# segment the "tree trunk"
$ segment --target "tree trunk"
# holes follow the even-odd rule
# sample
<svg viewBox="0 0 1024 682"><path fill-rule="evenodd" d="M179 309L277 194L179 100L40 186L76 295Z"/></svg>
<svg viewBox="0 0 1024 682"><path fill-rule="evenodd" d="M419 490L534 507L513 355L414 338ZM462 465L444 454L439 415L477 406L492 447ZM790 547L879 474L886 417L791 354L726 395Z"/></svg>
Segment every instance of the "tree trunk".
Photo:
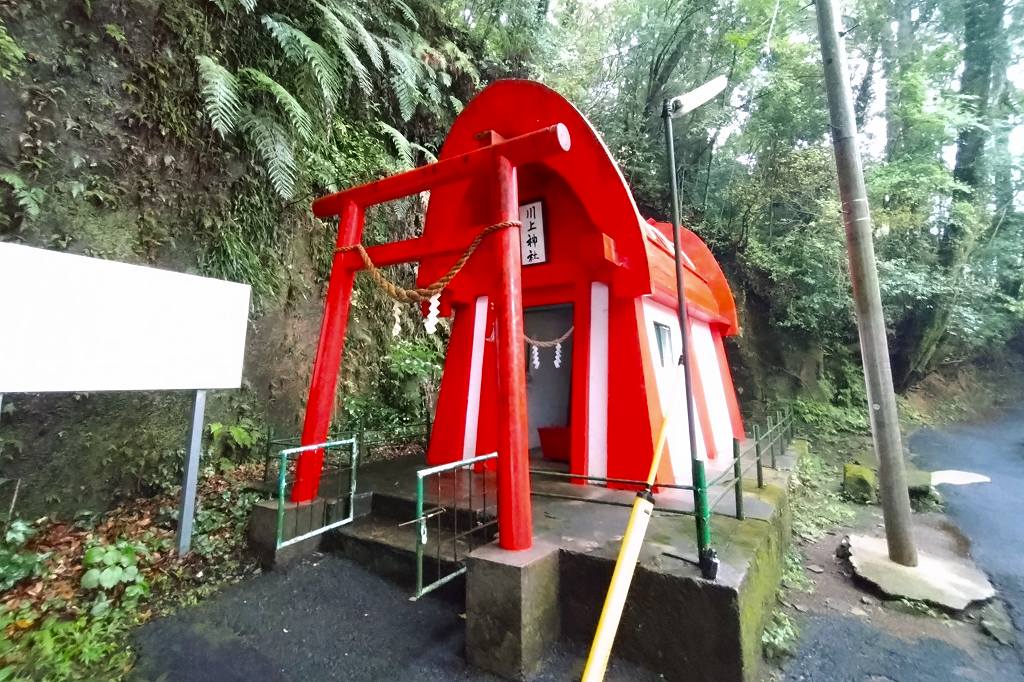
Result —
<svg viewBox="0 0 1024 682"><path fill-rule="evenodd" d="M987 182L984 153L991 125L990 99L994 68L997 63L998 45L1005 8L1003 0L962 0L965 25L965 36L960 94L965 97L965 107L975 118L975 122L960 132L957 141L957 153L953 176L964 187L953 191L953 206L970 204L983 211L987 200ZM913 323L900 330L905 337L900 340L906 351L898 358L896 380L898 388L904 389L927 374L931 368L945 337L954 301L952 296L936 293L918 315L908 318ZM978 226L960 218L965 212L954 210L953 215L940 236L937 256L951 289L955 290L962 276L964 266L976 241Z"/></svg>

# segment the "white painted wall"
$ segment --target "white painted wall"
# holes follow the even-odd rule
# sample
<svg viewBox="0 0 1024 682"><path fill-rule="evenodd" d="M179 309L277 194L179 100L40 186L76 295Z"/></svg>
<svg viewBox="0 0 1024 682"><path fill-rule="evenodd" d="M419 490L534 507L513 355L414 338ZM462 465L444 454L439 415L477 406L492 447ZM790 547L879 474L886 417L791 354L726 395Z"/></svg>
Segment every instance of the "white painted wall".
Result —
<svg viewBox="0 0 1024 682"><path fill-rule="evenodd" d="M597 282L592 282L591 290L589 365L588 370L589 379L588 402L588 436L587 475L607 478L608 393L609 347L609 291L607 285Z"/></svg>
<svg viewBox="0 0 1024 682"><path fill-rule="evenodd" d="M30 392L238 388L241 382L250 292L247 285L0 242L0 393Z"/></svg>
<svg viewBox="0 0 1024 682"><path fill-rule="evenodd" d="M671 413L667 438L673 474L677 483L688 484L692 481L685 395L685 380L683 368L678 363L682 342L676 311L649 298L643 300L644 324L655 374L659 399L665 414ZM655 323L666 325L670 329L672 348L672 353L665 366L662 366L655 327ZM704 457L703 436L699 419L695 420L698 456Z"/></svg>

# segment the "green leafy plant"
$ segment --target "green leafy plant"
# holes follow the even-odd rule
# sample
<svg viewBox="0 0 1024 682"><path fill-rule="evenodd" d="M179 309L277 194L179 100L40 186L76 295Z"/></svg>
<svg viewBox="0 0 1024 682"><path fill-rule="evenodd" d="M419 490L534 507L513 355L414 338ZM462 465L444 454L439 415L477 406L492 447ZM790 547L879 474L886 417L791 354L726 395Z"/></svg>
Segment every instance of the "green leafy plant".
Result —
<svg viewBox="0 0 1024 682"><path fill-rule="evenodd" d="M76 618L68 619L51 616L44 618L39 625L24 632L17 642L10 640L5 633L20 620L32 614L13 613L0 609L0 680L20 680L121 679L130 668L134 658L130 648L125 647L125 635L136 622L135 614L114 608L101 614L84 614Z"/></svg>
<svg viewBox="0 0 1024 682"><path fill-rule="evenodd" d="M29 186L22 177L16 173L10 172L0 173L0 182L6 183L10 187L17 205L24 219L31 221L39 217L42 210L42 206L46 200L46 193L42 188Z"/></svg>
<svg viewBox="0 0 1024 682"><path fill-rule="evenodd" d="M765 657L769 660L776 661L794 653L794 648L799 636L799 629L793 618L780 609L776 609L771 615L762 634L762 645Z"/></svg>
<svg viewBox="0 0 1024 682"><path fill-rule="evenodd" d="M8 80L14 78L22 73L22 65L25 59L25 54L14 40L9 34L3 21L0 19L0 80Z"/></svg>
<svg viewBox="0 0 1024 682"><path fill-rule="evenodd" d="M115 24L106 24L104 27L104 32L120 46L125 46L127 43L127 38L122 28Z"/></svg>
<svg viewBox="0 0 1024 682"><path fill-rule="evenodd" d="M28 540L35 532L31 525L19 519L15 519L9 523L3 537L3 541L0 545L0 592L6 591L26 578L41 575L43 563L47 556L46 554L27 551L23 549Z"/></svg>
<svg viewBox="0 0 1024 682"><path fill-rule="evenodd" d="M140 571L139 558L147 553L146 548L140 544L119 540L113 545L102 543L92 545L84 552L83 561L86 570L81 579L81 587L86 590L96 590L98 595L93 607L94 615L102 613L111 607L112 595L119 593L124 600L132 602L149 593L149 585Z"/></svg>
<svg viewBox="0 0 1024 682"><path fill-rule="evenodd" d="M462 107L450 93L456 75L477 82L479 78L470 58L448 39L433 46L420 34L416 13L401 0L391 0L378 7L365 0L350 3L337 0L309 0L295 4L288 14L266 14L259 18L264 34L284 58L255 64L241 63L234 71L212 54L196 56L204 108L214 130L224 138L237 133L262 164L275 191L285 200L295 196L303 182L319 177L315 170L330 153L317 138L331 140L336 113L348 89L355 88L363 97L375 100L374 107L393 102L398 119L408 122L419 109L443 120ZM383 122L377 128L392 141L404 166L411 165L413 149L432 159L433 153ZM243 3L248 12L256 7ZM226 12L229 3L221 3Z"/></svg>
<svg viewBox="0 0 1024 682"><path fill-rule="evenodd" d="M260 427L251 419L243 416L237 423L229 424L218 422L211 423L208 428L211 438L209 451L216 459L218 467L224 470L232 468L235 463L251 456L260 444L264 442L265 437Z"/></svg>

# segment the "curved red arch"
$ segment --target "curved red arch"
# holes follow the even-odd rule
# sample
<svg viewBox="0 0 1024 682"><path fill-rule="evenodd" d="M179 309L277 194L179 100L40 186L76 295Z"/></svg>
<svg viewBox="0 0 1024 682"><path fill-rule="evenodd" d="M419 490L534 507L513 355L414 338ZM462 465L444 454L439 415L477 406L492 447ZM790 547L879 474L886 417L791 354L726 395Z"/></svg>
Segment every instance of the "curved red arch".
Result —
<svg viewBox="0 0 1024 682"><path fill-rule="evenodd" d="M624 282L633 295L649 294L651 287L641 216L626 182L599 135L583 115L560 94L540 83L524 80L501 80L490 85L478 94L455 120L440 154L441 160L471 151L493 140L507 139L559 123L567 126L571 139L571 147L568 152L553 156L535 165L519 169L521 183L526 175L547 171L560 177L579 200L591 224L609 239L620 264L624 266ZM488 204L489 190L485 179L456 183L436 189L431 195L423 236L431 242L444 239L443 234L451 230L465 231L463 243L468 242L472 234L491 221ZM418 281L422 287L434 280L450 266L451 255L440 258L425 258L421 264Z"/></svg>

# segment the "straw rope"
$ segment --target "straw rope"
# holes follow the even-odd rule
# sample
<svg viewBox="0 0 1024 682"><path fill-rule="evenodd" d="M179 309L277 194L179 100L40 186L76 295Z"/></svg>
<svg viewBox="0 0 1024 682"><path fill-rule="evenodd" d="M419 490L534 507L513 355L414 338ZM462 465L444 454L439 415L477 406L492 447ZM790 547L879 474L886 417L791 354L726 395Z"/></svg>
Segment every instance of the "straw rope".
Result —
<svg viewBox="0 0 1024 682"><path fill-rule="evenodd" d="M558 338L546 341L542 341L534 339L524 333L524 340L529 344L541 348L551 348L566 341L572 334L574 330L574 326L570 326L567 331Z"/></svg>
<svg viewBox="0 0 1024 682"><path fill-rule="evenodd" d="M454 278L458 274L487 235L498 230L514 226L521 226L521 222L517 220L508 220L491 225L483 229L470 244L462 255L442 277L426 287L418 288L404 288L388 279L372 261L366 249L361 243L338 248L336 252L343 253L355 250L359 255L365 268L378 286L382 289L392 298L401 302L419 302L426 301L442 291Z"/></svg>

